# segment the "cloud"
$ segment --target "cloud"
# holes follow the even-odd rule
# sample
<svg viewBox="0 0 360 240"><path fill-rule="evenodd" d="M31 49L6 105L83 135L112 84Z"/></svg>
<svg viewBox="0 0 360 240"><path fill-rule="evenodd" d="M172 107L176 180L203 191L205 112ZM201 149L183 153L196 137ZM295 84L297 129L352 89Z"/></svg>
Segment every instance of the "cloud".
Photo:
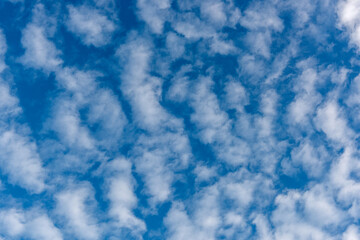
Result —
<svg viewBox="0 0 360 240"><path fill-rule="evenodd" d="M136 217L132 211L137 206L138 200L134 192L134 185L135 181L131 173L131 168L132 166L130 162L124 159L116 159L111 162L108 165L107 175L112 174L112 177L107 178L107 187L109 190L107 195L111 202L111 206L109 210L109 214L114 218L116 222L116 226L123 228L128 228L132 231L133 235L140 234L146 230L146 226L144 222L140 219Z"/></svg>
<svg viewBox="0 0 360 240"><path fill-rule="evenodd" d="M271 189L272 187L271 183L260 175L254 175L243 169L237 171L218 178L214 183L200 189L187 201L183 203L176 201L173 202L172 206L165 219L165 224L168 230L169 239L184 239L189 236L193 239L214 239L223 238L230 239L234 238L239 239L248 239L254 235L248 222L250 218L246 215L248 208L260 209L271 201L273 193ZM264 216L259 216L254 220L259 228L258 230L261 235L260 224L263 228L271 225L266 220ZM268 229L266 233L263 230L263 235L272 231Z"/></svg>
<svg viewBox="0 0 360 240"><path fill-rule="evenodd" d="M339 23L340 27L344 27L347 31L349 35L351 44L355 44L358 48L360 44L360 18L358 17L360 12L360 2L356 0L343 0L338 2L338 11L337 11L339 19Z"/></svg>
<svg viewBox="0 0 360 240"><path fill-rule="evenodd" d="M230 81L227 82L224 91L225 89L226 96L225 94L226 107L231 109L235 109L239 112L243 112L244 110L244 106L249 104L249 98L248 94L245 89L240 82L230 80Z"/></svg>
<svg viewBox="0 0 360 240"><path fill-rule="evenodd" d="M44 182L45 176L45 172L42 165L39 155L38 156L36 145L28 137L24 136L18 134L12 130L7 131L2 131L0 135L0 147L1 151L0 156L0 163L2 172L8 176L11 183L20 185L31 192L38 193L42 192L45 188L45 184Z"/></svg>
<svg viewBox="0 0 360 240"><path fill-rule="evenodd" d="M135 39L131 39L127 45L124 45L119 48L117 54L119 57L121 62L124 62L124 69L122 73L120 85L124 95L130 102L135 120L140 127L146 130L155 131L164 124L165 124L169 117L168 113L161 107L160 102L162 79L148 75L149 68L150 68L149 64L152 54L149 43L139 37L137 40L135 35Z"/></svg>
<svg viewBox="0 0 360 240"><path fill-rule="evenodd" d="M330 157L329 156L325 148L322 146L314 148L309 141L303 139L303 143L298 147L293 149L291 153L291 158L294 164L300 164L308 174L309 176L314 177L318 177L322 176L326 162L327 162L326 159Z"/></svg>
<svg viewBox="0 0 360 240"><path fill-rule="evenodd" d="M36 4L33 10L33 17L32 22L28 23L22 31L21 43L25 51L24 55L18 59L23 64L28 67L32 67L36 69L42 69L46 71L54 71L57 67L61 66L63 62L60 56L60 52L53 43L49 39L53 26L49 26L54 20L48 17L47 18L44 8L43 4Z"/></svg>
<svg viewBox="0 0 360 240"><path fill-rule="evenodd" d="M197 239L201 239L200 235L201 236L202 232L196 231L196 229L189 219L189 218L185 210L184 211L184 206L179 203L174 203L167 216L165 219L165 225L166 225L168 229L169 239L174 240L188 239L190 238Z"/></svg>
<svg viewBox="0 0 360 240"><path fill-rule="evenodd" d="M195 41L201 38L207 38L211 37L215 35L215 30L209 25L208 25L199 19L195 14L187 13L188 14L184 14L180 15L178 20L173 22L173 26L176 31L180 34L181 34L186 38Z"/></svg>
<svg viewBox="0 0 360 240"><path fill-rule="evenodd" d="M69 5L67 6L69 14L66 23L66 25L69 31L70 31L80 38L84 44L89 46L92 45L96 47L102 47L110 43L113 33L116 29L115 23L97 9L90 6L85 5L77 6Z"/></svg>
<svg viewBox="0 0 360 240"><path fill-rule="evenodd" d="M67 146L71 147L75 147L87 149L92 149L94 146L94 141L90 135L89 131L86 127L81 125L80 118L79 114L74 103L69 99L65 99L57 103L55 113L53 124L53 128L58 134L63 143Z"/></svg>
<svg viewBox="0 0 360 240"><path fill-rule="evenodd" d="M49 218L45 215L41 215L41 216L35 218L26 224L26 228L27 228L26 232L28 236L32 239L36 239L43 240L50 239L59 240L63 239L62 236L61 232L57 229Z"/></svg>
<svg viewBox="0 0 360 240"><path fill-rule="evenodd" d="M53 223L46 214L40 214L33 210L28 211L26 212L21 209L12 208L8 209L0 209L0 220L2 227L0 227L1 233L8 237L12 239L18 239L22 238L38 240L44 240L48 239L61 240L63 239L62 235L59 229L55 227Z"/></svg>
<svg viewBox="0 0 360 240"><path fill-rule="evenodd" d="M56 114L61 114L54 117L55 131L61 131L58 133L64 137L66 133L71 134L71 136L66 137L66 142L73 142L78 138L82 139L82 145L86 148L91 148L95 143L90 133L85 127L81 127L79 112L84 109L88 109L87 122L90 126L98 126L94 136L99 144L107 148L116 147L122 135L124 128L127 123L127 119L117 98L110 89L103 88L99 88L98 84L96 80L101 73L89 71L82 71L75 68L65 68L56 72L56 78L60 86L66 90L68 96L59 99L60 102L55 110ZM64 132L63 125L69 129ZM57 121L65 121L63 124ZM68 118L64 119L67 114Z"/></svg>
<svg viewBox="0 0 360 240"><path fill-rule="evenodd" d="M182 56L185 51L185 41L183 38L172 32L170 32L167 34L166 41L166 45L169 51L172 58L178 58Z"/></svg>
<svg viewBox="0 0 360 240"><path fill-rule="evenodd" d="M219 102L217 97L211 90L213 83L209 77L202 77L194 87L190 99L190 104L194 111L191 116L191 121L196 124L199 138L205 144L211 144L220 159L232 165L237 165L245 163L248 159L250 149L246 142L239 138L233 135L231 131L232 127L232 123L227 114L227 113L220 108Z"/></svg>
<svg viewBox="0 0 360 240"><path fill-rule="evenodd" d="M250 150L246 143L241 139L233 136L231 132L231 123L226 112L220 108L218 98L211 90L213 83L209 77L202 77L193 88L193 91L190 97L190 104L194 111L191 115L191 121L196 125L199 138L205 144L212 144L219 158L232 165L238 165L247 161L247 157L250 152Z"/></svg>
<svg viewBox="0 0 360 240"><path fill-rule="evenodd" d="M153 136L149 137L145 135L141 135L133 148L132 154L132 158L135 162L136 171L142 174L145 180L146 192L151 196L150 203L154 204L168 200L171 197L172 189L171 185L174 179L174 175L173 171L183 169L187 167L191 158L191 151L187 137L187 136L182 133L174 133L176 134L170 133L162 133L162 136L157 137Z"/></svg>
<svg viewBox="0 0 360 240"><path fill-rule="evenodd" d="M225 112L221 110L219 105L218 100L215 94L211 92L211 88L213 84L212 80L208 78L204 77L198 81L198 83L195 87L194 92L192 96L193 100L191 103L194 109L194 112L191 116L191 120L197 125L199 132L200 137L204 143L214 143L217 137L221 139L228 137L226 136L229 122L228 117Z"/></svg>
<svg viewBox="0 0 360 240"><path fill-rule="evenodd" d="M0 85L0 110L2 114L2 116L0 119L5 120L3 119L18 115L23 110L18 106L19 102L18 98L11 93L8 85L1 80Z"/></svg>
<svg viewBox="0 0 360 240"><path fill-rule="evenodd" d="M264 240L269 240L273 239L273 236L271 228L268 221L265 216L264 216L260 214L258 215L257 215L253 221L253 222L256 226L256 231L258 234L259 239Z"/></svg>
<svg viewBox="0 0 360 240"><path fill-rule="evenodd" d="M48 40L43 28L39 26L33 24L29 24L23 31L22 44L25 49L25 54L19 59L23 64L29 67L40 68L47 70L53 70L57 67L62 64L62 60L59 57L59 52L56 48L53 43Z"/></svg>
<svg viewBox="0 0 360 240"><path fill-rule="evenodd" d="M300 193L296 192L290 192L285 195L281 195L277 196L275 202L277 206L276 210L272 213L272 221L274 225L275 229L274 235L276 240L295 239L303 240L311 238L321 240L324 239L334 239L323 230L320 228L309 223L301 218L301 213L297 212L296 204L301 201L301 197Z"/></svg>
<svg viewBox="0 0 360 240"><path fill-rule="evenodd" d="M213 0L211 1L201 2L200 8L201 14L204 18L206 18L211 22L216 23L214 24L224 25L227 20L227 16L224 10L225 6L224 7L224 2L215 0Z"/></svg>
<svg viewBox="0 0 360 240"><path fill-rule="evenodd" d="M356 209L356 203L360 197L358 193L360 186L359 182L351 176L355 176L359 165L359 160L355 151L351 146L345 148L343 153L338 157L336 161L333 162L330 171L330 181L334 188L334 189L338 190L336 197L341 202L345 205L349 207L354 204L354 208L350 208L349 211L352 216L352 211Z"/></svg>
<svg viewBox="0 0 360 240"><path fill-rule="evenodd" d="M323 131L327 136L331 140L333 140L342 144L348 144L352 139L354 134L352 130L348 126L346 120L342 115L341 110L336 102L330 100L330 101L326 102L324 106L320 107L317 111L316 122L317 128Z"/></svg>
<svg viewBox="0 0 360 240"><path fill-rule="evenodd" d="M3 221L3 225L1 226L6 226L7 224L7 228L1 230L4 231L5 229L5 234L6 234L13 237L14 236L21 234L24 231L25 227L24 221L25 221L24 217L22 213L15 209L11 209L9 210L0 212L2 221Z"/></svg>
<svg viewBox="0 0 360 240"><path fill-rule="evenodd" d="M196 181L202 182L203 181L207 181L211 179L212 178L217 176L216 169L217 168L213 167L210 168L203 165L199 165L194 169L194 173L196 174Z"/></svg>
<svg viewBox="0 0 360 240"><path fill-rule="evenodd" d="M137 0L137 6L139 10L139 17L145 21L148 25L150 27L151 31L157 34L161 34L163 31L164 23L168 14L168 10L170 6L171 2L170 0L152 0L148 1L144 0Z"/></svg>
<svg viewBox="0 0 360 240"><path fill-rule="evenodd" d="M343 240L354 240L360 237L360 235L358 229L356 225L350 225L344 233L342 239Z"/></svg>
<svg viewBox="0 0 360 240"><path fill-rule="evenodd" d="M220 224L221 219L218 215L217 195L218 193L215 186L214 188L208 188L199 199L196 199L195 205L197 209L194 213L191 219L181 203L174 203L167 216L165 219L165 224L168 228L169 239L175 240L186 239L189 237L193 239L215 239L216 231Z"/></svg>
<svg viewBox="0 0 360 240"><path fill-rule="evenodd" d="M98 129L95 133L95 137L98 141L98 144L100 144L106 148L110 148L113 146L117 146L120 141L123 135L125 127L128 122L121 106L116 96L109 90L102 89L93 94L90 102L88 118L89 124L98 125Z"/></svg>
<svg viewBox="0 0 360 240"><path fill-rule="evenodd" d="M245 42L249 48L252 53L262 56L267 59L270 58L270 48L272 41L272 33L281 32L284 28L283 22L279 17L277 11L275 7L270 5L266 6L261 6L257 3L253 3L250 7L245 10L244 15L240 19L240 24L249 30L245 38Z"/></svg>
<svg viewBox="0 0 360 240"><path fill-rule="evenodd" d="M65 190L56 194L55 198L56 200L56 213L62 218L65 226L69 234L73 234L79 239L99 239L101 234L101 230L97 223L97 220L92 216L91 211L91 206L88 205L89 202L93 201L93 194L91 189L86 185L82 186L72 188L74 189Z"/></svg>

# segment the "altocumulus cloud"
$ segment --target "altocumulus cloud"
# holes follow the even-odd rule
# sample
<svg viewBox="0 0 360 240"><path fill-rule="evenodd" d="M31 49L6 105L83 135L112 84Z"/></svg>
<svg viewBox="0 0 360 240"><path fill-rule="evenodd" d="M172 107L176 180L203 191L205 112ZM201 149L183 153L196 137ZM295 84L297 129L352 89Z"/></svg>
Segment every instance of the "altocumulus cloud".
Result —
<svg viewBox="0 0 360 240"><path fill-rule="evenodd" d="M308 240L360 240L360 148L358 143L360 130L360 63L359 59L360 36L360 0L297 1L293 0L246 1L228 0L107 0L63 1L59 2L40 0L6 0L0 2L0 195L0 239L78 239L82 240L129 239L209 240L215 239Z"/></svg>

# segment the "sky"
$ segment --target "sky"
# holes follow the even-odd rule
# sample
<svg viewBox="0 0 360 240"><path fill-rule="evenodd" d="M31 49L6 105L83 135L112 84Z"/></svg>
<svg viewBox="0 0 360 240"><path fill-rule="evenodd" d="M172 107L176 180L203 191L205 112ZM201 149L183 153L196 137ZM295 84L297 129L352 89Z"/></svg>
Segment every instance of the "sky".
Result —
<svg viewBox="0 0 360 240"><path fill-rule="evenodd" d="M32 239L37 240L149 240L213 240L218 239L253 240L360 240L360 33L360 0L65 0L61 1L39 0L0 0L0 240Z"/></svg>

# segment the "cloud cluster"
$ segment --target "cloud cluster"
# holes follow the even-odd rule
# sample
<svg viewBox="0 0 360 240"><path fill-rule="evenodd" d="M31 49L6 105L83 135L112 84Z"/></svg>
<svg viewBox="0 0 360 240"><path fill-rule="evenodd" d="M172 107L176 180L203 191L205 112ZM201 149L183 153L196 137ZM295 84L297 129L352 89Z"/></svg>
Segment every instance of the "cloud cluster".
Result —
<svg viewBox="0 0 360 240"><path fill-rule="evenodd" d="M5 200L0 205L0 239L167 239L174 240L195 239L260 239L289 240L293 239L348 240L360 238L359 222L360 216L360 155L359 146L360 80L357 48L360 44L360 2L356 0L326 1L283 1L183 0L85 1L81 3L39 1L9 1L0 5L0 36L0 197Z"/></svg>

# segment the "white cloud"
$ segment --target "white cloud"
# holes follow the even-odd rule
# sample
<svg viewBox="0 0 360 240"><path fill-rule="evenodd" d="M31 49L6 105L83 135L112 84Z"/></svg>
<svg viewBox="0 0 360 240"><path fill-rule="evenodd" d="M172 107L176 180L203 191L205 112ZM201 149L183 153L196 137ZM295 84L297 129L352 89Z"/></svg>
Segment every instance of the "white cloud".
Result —
<svg viewBox="0 0 360 240"><path fill-rule="evenodd" d="M341 109L335 101L331 100L325 103L322 107L318 108L316 118L315 120L317 128L323 131L327 136L331 140L333 140L342 144L347 144L350 142L354 135L353 131L348 127L346 119L342 115Z"/></svg>
<svg viewBox="0 0 360 240"><path fill-rule="evenodd" d="M316 9L317 5L312 3L314 2L307 0L303 0L305 1L281 1L277 2L279 3L278 7L280 8L284 8L285 11L288 10L292 11L292 25L294 28L303 29L310 20L314 13ZM326 4L330 3L327 1L326 3L324 2Z"/></svg>
<svg viewBox="0 0 360 240"><path fill-rule="evenodd" d="M330 181L334 188L334 189L338 190L336 199L348 207L353 206L349 210L349 214L356 216L356 207L357 203L360 199L360 193L359 195L360 187L360 182L351 176L356 176L360 165L360 160L357 156L357 153L353 147L349 146L345 148L343 153L339 156L337 160L332 163L330 171Z"/></svg>
<svg viewBox="0 0 360 240"><path fill-rule="evenodd" d="M266 7L258 3L254 3L254 4L245 10L244 15L240 19L240 24L250 31L246 34L245 41L252 52L261 56L267 59L271 57L270 48L272 41L272 32L281 32L284 28L282 20L279 17L276 9L274 6L268 5Z"/></svg>
<svg viewBox="0 0 360 240"><path fill-rule="evenodd" d="M191 105L195 111L191 116L191 120L197 125L199 133L201 140L205 143L214 143L218 139L226 139L228 134L229 122L228 117L226 113L220 109L219 103L217 97L211 90L213 85L213 81L209 78L203 77L198 82L194 88Z"/></svg>
<svg viewBox="0 0 360 240"><path fill-rule="evenodd" d="M241 25L247 28L252 30L257 29L272 29L276 31L282 31L284 27L282 21L279 17L277 11L274 7L274 6L269 5L265 6L260 5L260 3L254 3L253 5L246 9L243 16L240 20Z"/></svg>
<svg viewBox="0 0 360 240"><path fill-rule="evenodd" d="M250 150L246 142L241 139L235 137L231 132L231 123L225 111L220 108L219 101L216 95L212 91L213 81L208 77L201 77L192 89L194 89L189 99L190 104L194 111L191 115L191 121L196 125L199 138L205 144L211 144L215 150L219 158L232 165L238 165L246 162Z"/></svg>
<svg viewBox="0 0 360 240"><path fill-rule="evenodd" d="M241 74L246 76L247 77L252 81L258 80L259 79L264 76L267 70L263 61L257 57L253 55L248 54L244 54L244 55L239 57L238 60L239 65Z"/></svg>
<svg viewBox="0 0 360 240"><path fill-rule="evenodd" d="M332 192L327 190L326 188L321 185L317 185L313 187L303 195L304 203L304 212L309 223L311 223L315 226L321 226L319 227L330 226L337 226L335 227L341 226L344 222L346 218L344 212L336 206L336 203L333 198Z"/></svg>
<svg viewBox="0 0 360 240"><path fill-rule="evenodd" d="M22 41L21 39L22 44L25 49L25 54L19 60L26 66L35 68L39 69L50 70L50 71L55 69L62 64L62 60L59 57L60 52L56 48L54 44L50 41L49 41L43 28L43 27L30 23L23 31Z"/></svg>
<svg viewBox="0 0 360 240"><path fill-rule="evenodd" d="M145 182L145 187L144 192L150 196L149 201L152 207L161 202L168 200L172 195L172 183L174 179L174 171L184 170L188 165L192 157L189 141L186 135L181 131L175 130L175 132L167 132L164 130L159 131L157 136L156 134L148 136L145 134L140 135L132 150L131 158L135 163L136 171L142 175Z"/></svg>
<svg viewBox="0 0 360 240"><path fill-rule="evenodd" d="M224 25L227 20L227 16L225 12L225 8L224 3L223 1L216 0L213 0L209 1L202 1L200 7L201 15L206 18L210 20L213 23L221 25Z"/></svg>
<svg viewBox="0 0 360 240"><path fill-rule="evenodd" d="M26 235L35 240L46 240L50 239L55 240L63 240L62 235L60 231L56 228L51 220L46 215L42 215L37 217L36 217L28 221L26 225Z"/></svg>
<svg viewBox="0 0 360 240"><path fill-rule="evenodd" d="M261 174L257 174L251 173L244 169L240 169L234 173L230 173L223 177L218 183L223 195L229 202L230 199L233 204L232 208L238 212L242 213L246 211L252 204L256 204L258 207L265 206L270 203L274 194L273 189L273 184L271 179L266 178Z"/></svg>
<svg viewBox="0 0 360 240"><path fill-rule="evenodd" d="M342 240L356 240L360 238L360 234L359 231L358 226L354 225L350 225L344 233L343 232Z"/></svg>
<svg viewBox="0 0 360 240"><path fill-rule="evenodd" d="M200 182L205 181L207 181L211 179L212 178L217 176L216 168L214 167L208 167L204 165L197 165L195 169L194 168L194 172L196 175L196 181Z"/></svg>
<svg viewBox="0 0 360 240"><path fill-rule="evenodd" d="M169 51L172 58L178 58L182 56L184 54L185 50L185 40L181 37L176 34L177 33L170 32L167 34L166 41L166 45Z"/></svg>
<svg viewBox="0 0 360 240"><path fill-rule="evenodd" d="M162 107L159 102L161 97L161 90L162 80L158 78L149 76L148 74L149 68L149 64L152 54L149 44L142 39L129 39L129 43L120 47L117 54L124 63L125 65L121 78L121 89L123 93L129 100L132 106L133 115L136 122L140 127L149 131L155 131L165 125L171 124L174 120L169 120L170 116L168 114Z"/></svg>
<svg viewBox="0 0 360 240"><path fill-rule="evenodd" d="M268 181L259 175L254 175L243 169L236 172L228 174L222 177L214 184L198 189L196 193L187 201L185 201L186 205L178 202L174 202L164 221L168 231L169 239L187 239L189 238L198 240L207 239L217 239L221 238L232 239L249 239L253 234L250 226L248 222L250 220L247 215L248 209L252 206L256 206L261 209L269 204L272 198L271 184L269 185ZM265 228L271 224L265 222L265 216L261 220L259 216L255 221L257 225Z"/></svg>
<svg viewBox="0 0 360 240"><path fill-rule="evenodd" d="M93 201L93 198L91 189L85 185L80 187L68 190L65 190L56 194L55 198L57 203L56 208L56 213L63 218L66 228L70 234L74 234L78 239L87 239L85 240L100 239L101 231L97 223L96 219L92 216L91 212L92 208L89 204L89 202Z"/></svg>
<svg viewBox="0 0 360 240"><path fill-rule="evenodd" d="M358 48L360 45L360 16L359 18L360 10L360 1L356 0L342 0L338 2L338 12L339 22L340 26L345 28L347 30L350 37L350 43L355 44Z"/></svg>
<svg viewBox="0 0 360 240"><path fill-rule="evenodd" d="M4 209L0 210L0 233L5 234L6 237L10 237L12 239L21 239L46 240L50 239L57 240L63 240L62 235L59 229L55 227L53 223L46 214L38 214L35 210L31 210L27 212L20 209L12 208L10 209Z"/></svg>
<svg viewBox="0 0 360 240"><path fill-rule="evenodd" d="M19 99L12 94L11 93L8 85L6 84L0 79L0 109L1 115L0 119L7 118L9 117L18 115L22 110L19 106Z"/></svg>
<svg viewBox="0 0 360 240"><path fill-rule="evenodd" d="M320 104L321 96L316 90L321 78L321 73L318 73L316 69L312 67L317 64L312 58L310 58L297 63L297 67L301 70L301 74L298 77L294 83L293 89L296 94L294 101L288 106L289 116L289 124L298 127L302 127L308 131L312 129L310 121L315 113L317 105Z"/></svg>
<svg viewBox="0 0 360 240"><path fill-rule="evenodd" d="M244 106L248 104L249 102L249 98L248 93L247 93L245 88L242 86L240 82L231 80L226 83L225 89L224 89L226 93L225 97L226 105L229 109L235 109L240 112L244 112Z"/></svg>
<svg viewBox="0 0 360 240"><path fill-rule="evenodd" d="M125 127L127 123L127 120L123 112L120 104L115 95L109 90L101 89L96 92L89 100L91 101L89 109L88 120L90 124L98 124L98 129L95 133L97 139L99 143L106 147L117 146L120 141Z"/></svg>
<svg viewBox="0 0 360 240"><path fill-rule="evenodd" d="M42 192L45 188L45 182L44 184L45 174L45 170L43 169L41 160L37 152L37 148L34 142L33 142L27 137L14 132L14 130L9 130L7 131L2 131L0 134L0 164L2 173L8 175L10 183L17 184L31 192L38 193Z"/></svg>
<svg viewBox="0 0 360 240"><path fill-rule="evenodd" d="M211 186L205 189L204 189L200 196L197 200L195 204L196 212L195 210L193 218L198 230L199 228L207 238L205 239L216 239L216 230L220 227L222 220L220 216L220 211L218 203L219 199L218 200L219 192L216 186Z"/></svg>
<svg viewBox="0 0 360 240"><path fill-rule="evenodd" d="M295 191L291 191L286 194L277 196L275 202L277 208L273 211L271 220L274 225L275 229L274 235L276 240L286 240L291 239L306 240L308 239L325 240L335 239L329 235L321 228L308 222L304 219L302 219L302 213L297 210L299 204L302 204L302 198L300 193Z"/></svg>
<svg viewBox="0 0 360 240"><path fill-rule="evenodd" d="M195 14L194 14L186 13L188 14L183 14L178 17L180 18L175 21L173 21L173 26L176 31L180 34L182 34L186 38L195 41L201 38L208 38L216 35L215 30L209 25L197 18Z"/></svg>
<svg viewBox="0 0 360 240"><path fill-rule="evenodd" d="M114 218L116 222L116 226L128 228L132 231L134 235L141 233L146 230L145 223L134 215L132 211L137 205L137 198L134 192L134 180L131 174L131 163L124 159L116 159L108 164L109 173L107 175L111 173L114 175L107 179L107 183L109 190L107 195L111 202L111 206L109 210L109 214Z"/></svg>
<svg viewBox="0 0 360 240"><path fill-rule="evenodd" d="M174 102L183 102L187 99L188 95L189 83L189 79L186 77L176 77L172 79L172 84L168 90L167 95L166 94L167 98L168 99Z"/></svg>
<svg viewBox="0 0 360 240"><path fill-rule="evenodd" d="M74 104L78 105L82 105L87 103L92 94L96 91L97 85L95 80L99 75L99 73L88 71L90 72L81 71L75 68L70 68L66 67L62 69L59 69L56 73L56 79L60 86L71 93L74 101Z"/></svg>
<svg viewBox="0 0 360 240"><path fill-rule="evenodd" d="M98 125L94 138L96 138L97 143L107 148L117 146L127 121L120 104L118 100L111 90L104 88L99 88L96 79L100 74L96 72L87 71L81 71L75 68L65 68L56 72L56 78L61 87L63 87L71 97L71 100L62 99L56 111L58 112L54 120L55 128L64 137L63 132L64 128L59 127L62 125L57 121L65 121L64 127L69 129L68 133L73 135L66 137L66 142L73 141L77 138L81 138L83 143L82 146L89 148L93 145L95 140L91 138L90 134L84 126L80 128L79 110L88 109L87 117L87 122L90 126L94 125ZM61 119L70 114L67 121ZM73 129L70 132L70 127ZM80 134L75 134L77 132Z"/></svg>
<svg viewBox="0 0 360 240"><path fill-rule="evenodd" d="M25 218L21 211L20 211L16 209L9 209L6 211L1 211L0 214L0 219L2 224L0 224L1 228L1 232L11 237L14 237L21 234L24 231L25 227Z"/></svg>
<svg viewBox="0 0 360 240"><path fill-rule="evenodd" d="M192 223L189 218L189 217L184 209L184 206L180 203L178 203L174 202L165 219L164 218L164 222L167 227L168 232L169 236L168 240L177 240L192 239L196 240L205 239L200 237L201 232L196 230L196 228Z"/></svg>
<svg viewBox="0 0 360 240"><path fill-rule="evenodd" d="M139 10L139 14L142 19L148 24L152 32L153 32L157 34L161 34L163 30L164 23L166 19L167 15L167 10L170 6L171 2L170 0L138 0L137 2L137 6Z"/></svg>
<svg viewBox="0 0 360 240"><path fill-rule="evenodd" d="M186 65L181 68L171 80L171 84L166 94L166 99L176 103L181 103L185 101L186 101L189 96L190 85L190 81L188 76L186 76L186 73L190 72L192 70L192 66L190 65Z"/></svg>
<svg viewBox="0 0 360 240"><path fill-rule="evenodd" d="M314 146L312 146L311 142L305 139L304 139L299 147L293 148L291 152L291 156L292 162L296 165L301 165L310 177L321 177L324 170L325 165L329 156L324 147L322 146L314 148Z"/></svg>
<svg viewBox="0 0 360 240"><path fill-rule="evenodd" d="M269 59L271 55L270 50L270 48L272 41L271 33L268 31L255 31L247 33L245 40L246 43L249 47L252 52L253 53L262 56L267 59Z"/></svg>
<svg viewBox="0 0 360 240"><path fill-rule="evenodd" d="M70 5L68 7L69 15L66 23L67 27L71 32L80 37L85 45L92 45L96 47L101 47L106 45L110 42L113 33L116 29L116 25L105 15L98 10L89 6L84 5L77 7Z"/></svg>
<svg viewBox="0 0 360 240"><path fill-rule="evenodd" d="M177 135L172 135L156 137L147 137L142 135L134 147L134 155L133 157L135 161L136 171L142 174L145 180L146 191L151 197L150 201L152 205L168 200L170 197L172 192L171 185L174 178L174 175L169 165L168 160L174 157L172 150L175 148L171 146L171 143L176 140ZM181 148L179 152L180 158L183 152ZM174 159L177 161L181 161L181 159ZM174 147L177 146L175 141Z"/></svg>
<svg viewBox="0 0 360 240"><path fill-rule="evenodd" d="M218 53L224 55L232 54L236 54L238 52L234 45L232 41L219 39L218 37L214 37L210 45L210 49L215 53Z"/></svg>
<svg viewBox="0 0 360 240"><path fill-rule="evenodd" d="M221 223L221 219L219 215L219 211L217 201L218 192L216 187L209 187L200 195L198 199L194 199L195 210L191 217L191 219L181 203L174 202L172 206L165 219L165 224L168 228L169 239L173 240L192 239L197 240L210 239L216 239L216 232L219 227Z"/></svg>
<svg viewBox="0 0 360 240"><path fill-rule="evenodd" d="M315 95L298 95L295 99L289 106L289 114L291 118L294 121L290 124L295 124L304 125L308 126L309 116L310 116L314 113L315 109L314 105L318 102L319 98Z"/></svg>
<svg viewBox="0 0 360 240"><path fill-rule="evenodd" d="M258 239L263 240L269 240L274 239L273 236L270 226L268 221L264 215L259 214L254 218L253 222L256 226L256 231L258 235Z"/></svg>
<svg viewBox="0 0 360 240"><path fill-rule="evenodd" d="M57 132L63 144L69 147L81 148L86 149L92 149L94 146L94 141L87 127L82 125L76 104L69 99L64 98L58 101L55 106L54 113L55 114L52 122L52 126L53 130Z"/></svg>

